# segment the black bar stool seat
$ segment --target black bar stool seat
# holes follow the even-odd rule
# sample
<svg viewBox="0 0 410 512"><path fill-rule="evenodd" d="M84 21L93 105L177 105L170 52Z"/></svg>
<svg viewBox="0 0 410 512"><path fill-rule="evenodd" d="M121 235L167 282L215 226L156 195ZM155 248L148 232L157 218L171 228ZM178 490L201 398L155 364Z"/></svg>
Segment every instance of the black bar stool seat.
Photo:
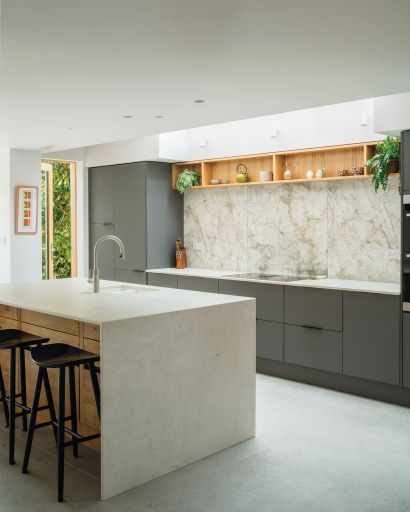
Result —
<svg viewBox="0 0 410 512"><path fill-rule="evenodd" d="M35 346L39 347L48 342L49 338L39 336L17 329L0 329L0 350L10 350L9 385L9 396L6 395L4 381L1 366L0 369L0 400L3 404L4 411L6 418L6 424L9 428L9 464L14 464L15 426L15 418L22 416L23 431L27 431L27 417L31 412L31 408L27 406L26 374L25 367L25 350L30 350ZM20 378L21 393L16 394L16 351L19 350ZM50 408L50 400L51 394L49 380L45 384L48 405L40 408L43 410ZM22 412L16 413L16 406ZM21 402L17 402L15 398L21 398Z"/></svg>
<svg viewBox="0 0 410 512"><path fill-rule="evenodd" d="M78 433L77 428L77 411L75 377L75 366L82 365L89 370L98 414L100 418L100 390L97 375L99 369L94 366L100 359L99 355L62 343L57 343L44 346L36 347L31 350L31 356L33 361L39 368L34 395L23 465L22 472L27 473L33 438L35 429L51 424L57 437L58 461L58 502L63 501L64 479L64 447L73 446L73 456L78 458L78 445L83 442L99 438L101 434L100 432L85 436ZM51 421L41 424L36 424L38 406L43 381L48 380L48 369L59 369L58 420L53 409L50 409ZM65 417L65 371L68 367L70 404L70 416ZM71 421L71 429L64 425L66 421ZM65 433L71 437L71 441L65 441Z"/></svg>
<svg viewBox="0 0 410 512"><path fill-rule="evenodd" d="M65 366L85 364L99 361L100 357L97 355L69 345L61 343L57 343L46 346L31 349L31 356L34 363L43 368L60 368Z"/></svg>
<svg viewBox="0 0 410 512"><path fill-rule="evenodd" d="M45 343L49 341L49 338L40 337L17 329L0 329L0 349L9 349L22 347L31 346L41 343Z"/></svg>

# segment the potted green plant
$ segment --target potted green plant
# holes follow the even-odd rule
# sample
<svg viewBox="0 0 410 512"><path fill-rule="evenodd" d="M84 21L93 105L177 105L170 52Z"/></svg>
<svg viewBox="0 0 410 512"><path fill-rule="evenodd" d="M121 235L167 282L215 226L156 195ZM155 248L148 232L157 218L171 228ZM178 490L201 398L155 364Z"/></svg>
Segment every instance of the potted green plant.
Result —
<svg viewBox="0 0 410 512"><path fill-rule="evenodd" d="M176 182L176 187L180 194L184 193L184 191L194 186L200 185L200 175L197 171L186 168L178 175Z"/></svg>
<svg viewBox="0 0 410 512"><path fill-rule="evenodd" d="M391 172L399 172L400 144L400 138L393 136L388 136L388 137L376 145L376 154L366 162L366 166L372 170L373 174L372 180L376 193L379 188L386 189L388 182L388 177Z"/></svg>

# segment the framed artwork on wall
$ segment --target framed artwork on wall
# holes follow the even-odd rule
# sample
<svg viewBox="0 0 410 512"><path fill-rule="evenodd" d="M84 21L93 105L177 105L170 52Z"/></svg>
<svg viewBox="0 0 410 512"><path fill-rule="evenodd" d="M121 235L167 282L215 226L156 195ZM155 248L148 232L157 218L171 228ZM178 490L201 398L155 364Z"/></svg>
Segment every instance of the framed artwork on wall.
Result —
<svg viewBox="0 0 410 512"><path fill-rule="evenodd" d="M16 186L16 201L15 234L33 234L37 233L38 225L38 187L32 186Z"/></svg>

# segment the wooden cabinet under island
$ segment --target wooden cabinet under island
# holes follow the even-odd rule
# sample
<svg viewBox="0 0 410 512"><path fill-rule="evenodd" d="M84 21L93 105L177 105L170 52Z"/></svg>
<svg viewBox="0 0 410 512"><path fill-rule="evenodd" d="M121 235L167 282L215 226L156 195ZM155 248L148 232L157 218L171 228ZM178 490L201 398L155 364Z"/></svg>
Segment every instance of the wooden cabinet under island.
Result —
<svg viewBox="0 0 410 512"><path fill-rule="evenodd" d="M100 294L93 294L91 285L84 279L66 279L33 283L0 283L0 328L15 328L50 338L50 342L62 342L100 354L101 426L97 413L88 371L83 367L76 369L79 422L79 432L86 434L101 430L101 440L89 443L101 452L101 498L108 498L254 436L255 426L255 340L256 323L255 301L247 298L102 281ZM27 387L29 405L33 394L37 369L27 352L26 359ZM49 373L54 402L58 395L57 372L50 368ZM8 382L8 351L0 351L0 362L4 376ZM54 440L50 431L50 444Z"/></svg>

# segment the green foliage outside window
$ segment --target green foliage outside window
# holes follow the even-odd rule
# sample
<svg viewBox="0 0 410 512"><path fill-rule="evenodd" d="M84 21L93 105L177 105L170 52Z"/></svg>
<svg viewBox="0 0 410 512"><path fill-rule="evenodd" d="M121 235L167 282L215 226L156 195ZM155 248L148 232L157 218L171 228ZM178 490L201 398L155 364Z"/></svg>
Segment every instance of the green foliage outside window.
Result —
<svg viewBox="0 0 410 512"><path fill-rule="evenodd" d="M53 277L57 279L71 277L71 214L70 191L70 163L52 161L53 171L53 260ZM42 234L43 246L42 267L43 279L49 279L48 258L47 250L48 244L47 238L48 234L47 218L48 214L48 208L47 171L42 174Z"/></svg>

